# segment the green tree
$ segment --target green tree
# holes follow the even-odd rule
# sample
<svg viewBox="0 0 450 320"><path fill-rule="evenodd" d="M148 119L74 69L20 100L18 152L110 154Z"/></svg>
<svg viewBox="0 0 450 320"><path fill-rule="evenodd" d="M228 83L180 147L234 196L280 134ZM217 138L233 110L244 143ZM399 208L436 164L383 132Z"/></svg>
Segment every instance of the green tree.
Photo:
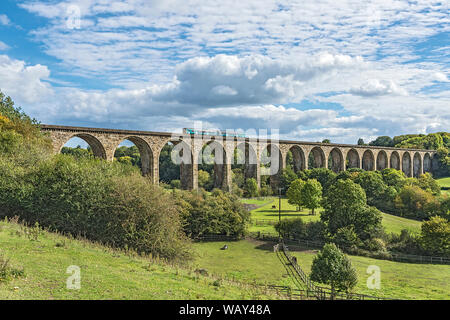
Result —
<svg viewBox="0 0 450 320"><path fill-rule="evenodd" d="M280 186L285 194L287 189L288 190L292 182L297 179L297 176L291 167L288 167L282 170L282 172L280 182Z"/></svg>
<svg viewBox="0 0 450 320"><path fill-rule="evenodd" d="M256 179L252 178L250 178L246 180L244 188L244 196L248 198L257 197L258 195L258 185Z"/></svg>
<svg viewBox="0 0 450 320"><path fill-rule="evenodd" d="M302 190L305 183L304 181L300 179L295 179L291 184L286 194L289 203L297 206L297 211L303 205L302 198Z"/></svg>
<svg viewBox="0 0 450 320"><path fill-rule="evenodd" d="M398 194L395 200L395 206L402 216L410 218L419 219L425 219L431 216L440 214L440 204L437 198L436 198L430 193L426 191L415 185L406 185Z"/></svg>
<svg viewBox="0 0 450 320"><path fill-rule="evenodd" d="M367 206L365 193L362 187L350 180L345 180L339 179L330 188L328 193L322 202L324 210L321 214L321 220L327 225L327 229L331 236L335 235L340 228L353 226L356 233L361 240L365 240L372 237L379 235L382 229L381 221L382 217L380 212L376 208Z"/></svg>
<svg viewBox="0 0 450 320"><path fill-rule="evenodd" d="M421 232L421 236L420 240L423 248L432 254L438 254L447 256L450 255L450 222L443 218L438 216L434 216L427 221L422 223Z"/></svg>
<svg viewBox="0 0 450 320"><path fill-rule="evenodd" d="M434 180L431 174L427 172L421 175L420 176L416 181L417 181L417 185L422 189L431 193L434 195L439 195L441 190L440 186L439 185L435 179Z"/></svg>
<svg viewBox="0 0 450 320"><path fill-rule="evenodd" d="M406 182L406 177L404 173L402 171L391 168L386 168L381 171L381 173L383 180L388 186L392 186L393 187L398 191L402 189Z"/></svg>
<svg viewBox="0 0 450 320"><path fill-rule="evenodd" d="M198 185L203 188L205 188L208 184L210 180L210 174L207 172L203 170L198 170Z"/></svg>
<svg viewBox="0 0 450 320"><path fill-rule="evenodd" d="M368 204L374 206L378 204L383 201L383 195L387 187L387 186L384 182L380 173L375 171L363 171L355 178L354 182L359 184L364 190L366 194Z"/></svg>
<svg viewBox="0 0 450 320"><path fill-rule="evenodd" d="M306 170L305 173L308 179L315 179L320 182L324 195L327 191L329 186L336 180L336 176L338 176L332 170L325 168L312 168L314 169Z"/></svg>
<svg viewBox="0 0 450 320"><path fill-rule="evenodd" d="M304 184L301 190L300 196L301 202L307 208L312 210L312 215L315 214L314 210L319 207L322 199L322 187L320 183L315 179L308 179Z"/></svg>
<svg viewBox="0 0 450 320"><path fill-rule="evenodd" d="M387 136L380 136L375 139L375 140L370 142L369 145L374 146L379 146L390 147L393 145L393 141L391 137Z"/></svg>
<svg viewBox="0 0 450 320"><path fill-rule="evenodd" d="M357 142L358 145L365 145L365 143L363 139L361 138L359 138Z"/></svg>
<svg viewBox="0 0 450 320"><path fill-rule="evenodd" d="M332 299L334 299L336 290L348 292L356 286L358 280L356 271L348 257L334 244L326 244L313 260L310 277L312 281L317 282L331 286L332 294Z"/></svg>
<svg viewBox="0 0 450 320"><path fill-rule="evenodd" d="M324 139L323 138L322 143L330 144L331 142L331 140L329 139Z"/></svg>

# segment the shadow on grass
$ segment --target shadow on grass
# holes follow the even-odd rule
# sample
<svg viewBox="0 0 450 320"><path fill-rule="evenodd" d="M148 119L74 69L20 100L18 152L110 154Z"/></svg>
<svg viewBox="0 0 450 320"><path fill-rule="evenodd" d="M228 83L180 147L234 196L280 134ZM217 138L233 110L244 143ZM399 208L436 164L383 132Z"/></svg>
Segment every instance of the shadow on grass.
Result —
<svg viewBox="0 0 450 320"><path fill-rule="evenodd" d="M255 240L260 242L255 247L255 249L260 250L274 252L274 247L277 243L277 241L269 241ZM300 252L317 253L318 249L314 249L299 244L293 245L289 245L288 243L289 251L294 252Z"/></svg>
<svg viewBox="0 0 450 320"><path fill-rule="evenodd" d="M283 212L285 213L292 212L294 211L281 210L281 216L296 217L308 216L312 216L311 214L307 213L299 213L283 214ZM272 214L267 214L264 216L279 216L278 211L259 211L257 212L266 213L274 213Z"/></svg>

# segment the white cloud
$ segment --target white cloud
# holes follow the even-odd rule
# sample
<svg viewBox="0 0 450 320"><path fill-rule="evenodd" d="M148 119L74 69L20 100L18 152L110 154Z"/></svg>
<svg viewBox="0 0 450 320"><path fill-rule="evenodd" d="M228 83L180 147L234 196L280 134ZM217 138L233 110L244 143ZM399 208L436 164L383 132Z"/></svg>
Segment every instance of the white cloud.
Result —
<svg viewBox="0 0 450 320"><path fill-rule="evenodd" d="M53 93L50 85L43 81L50 77L50 72L48 68L39 64L35 65L28 65L23 61L12 59L5 55L0 55L0 80L1 90L12 96L21 103L26 103L33 104L48 98Z"/></svg>
<svg viewBox="0 0 450 320"><path fill-rule="evenodd" d="M10 25L11 22L7 15L3 14L0 14L0 25Z"/></svg>
<svg viewBox="0 0 450 320"><path fill-rule="evenodd" d="M0 51L5 51L11 48L9 47L11 46L9 46L5 43L1 41L0 42Z"/></svg>
<svg viewBox="0 0 450 320"><path fill-rule="evenodd" d="M357 95L368 97L380 96L385 95L407 95L407 91L396 84L392 80L388 81L375 79L370 79L359 87L355 87L350 89L350 93Z"/></svg>

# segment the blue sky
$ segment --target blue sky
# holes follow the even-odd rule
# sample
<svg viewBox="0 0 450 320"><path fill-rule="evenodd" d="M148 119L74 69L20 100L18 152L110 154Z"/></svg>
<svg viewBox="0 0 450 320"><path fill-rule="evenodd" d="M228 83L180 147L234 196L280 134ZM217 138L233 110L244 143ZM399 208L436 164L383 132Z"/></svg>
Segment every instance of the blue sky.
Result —
<svg viewBox="0 0 450 320"><path fill-rule="evenodd" d="M449 77L450 55L450 22L448 1L411 1L389 0L357 1L272 1L252 0L244 1L138 0L122 1L88 0L19 1L3 0L0 10L0 89L11 97L28 113L44 123L158 131L179 131L184 127L193 127L195 121L202 121L204 127L227 129L279 129L282 138L317 141L327 138L334 142L355 143L360 136L368 142L377 136L448 131L450 122L450 84Z"/></svg>

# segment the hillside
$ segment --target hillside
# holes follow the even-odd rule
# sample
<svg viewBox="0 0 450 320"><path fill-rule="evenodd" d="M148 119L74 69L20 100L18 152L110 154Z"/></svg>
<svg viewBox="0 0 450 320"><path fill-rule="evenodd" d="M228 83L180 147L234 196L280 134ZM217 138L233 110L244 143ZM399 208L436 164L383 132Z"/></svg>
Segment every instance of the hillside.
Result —
<svg viewBox="0 0 450 320"><path fill-rule="evenodd" d="M1 247L0 252L2 256L10 259L10 265L15 268L24 270L25 276L6 282L0 282L0 299L166 299L170 300L177 299L276 299L283 298L270 291L266 292L260 288L249 285L236 283L210 276L200 276L195 273L193 267L180 267L168 265L160 261L131 255L86 241L70 239L60 235L42 231L37 241L31 240L26 236L25 229L20 225L2 221L0 225L0 239ZM67 266L76 265L81 268L81 290L66 290L66 282L70 274L66 274Z"/></svg>

